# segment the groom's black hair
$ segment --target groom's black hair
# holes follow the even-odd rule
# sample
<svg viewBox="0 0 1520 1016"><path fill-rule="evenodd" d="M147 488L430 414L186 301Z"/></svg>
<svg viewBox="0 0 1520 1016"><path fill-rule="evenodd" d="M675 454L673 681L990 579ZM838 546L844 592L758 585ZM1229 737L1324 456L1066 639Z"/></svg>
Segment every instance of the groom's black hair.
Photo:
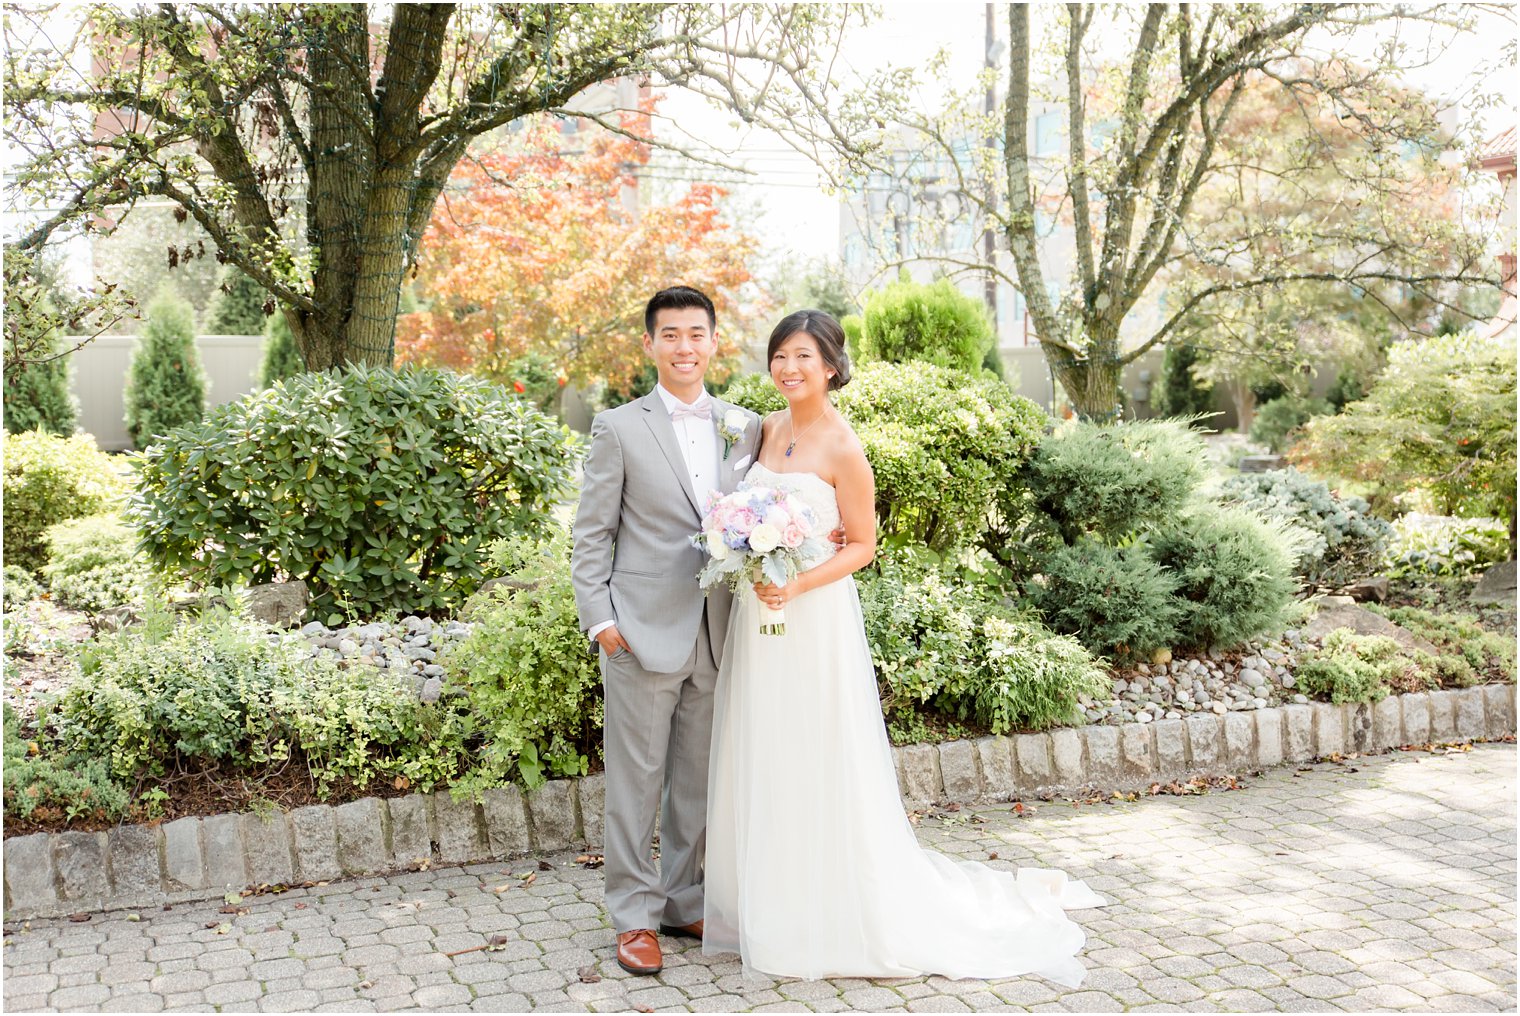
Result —
<svg viewBox="0 0 1520 1016"><path fill-rule="evenodd" d="M697 289L685 286L673 286L659 291L646 303L645 316L646 333L654 337L658 311L669 309L679 309L696 308L704 310L708 316L710 332L716 330L716 312L713 302L708 296Z"/></svg>

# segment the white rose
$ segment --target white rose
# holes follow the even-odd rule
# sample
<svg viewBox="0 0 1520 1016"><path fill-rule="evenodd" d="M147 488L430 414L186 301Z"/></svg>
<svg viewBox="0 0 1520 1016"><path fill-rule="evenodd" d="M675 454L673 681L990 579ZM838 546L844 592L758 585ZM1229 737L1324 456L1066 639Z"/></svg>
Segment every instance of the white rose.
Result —
<svg viewBox="0 0 1520 1016"><path fill-rule="evenodd" d="M761 554L767 553L776 548L780 543L782 535L780 529L768 523L762 522L751 531L749 542L752 550Z"/></svg>
<svg viewBox="0 0 1520 1016"><path fill-rule="evenodd" d="M746 429L748 420L746 415L742 410L732 409L725 414L723 421L725 428L732 431L742 432Z"/></svg>
<svg viewBox="0 0 1520 1016"><path fill-rule="evenodd" d="M730 551L723 539L721 533L709 532L706 536L707 551L712 558L720 561L726 559L729 555Z"/></svg>

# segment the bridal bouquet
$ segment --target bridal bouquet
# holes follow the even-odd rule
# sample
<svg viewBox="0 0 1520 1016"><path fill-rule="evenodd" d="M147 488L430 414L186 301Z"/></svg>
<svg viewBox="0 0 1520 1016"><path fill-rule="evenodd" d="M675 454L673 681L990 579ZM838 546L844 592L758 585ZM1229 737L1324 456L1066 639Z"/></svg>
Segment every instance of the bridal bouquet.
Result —
<svg viewBox="0 0 1520 1016"><path fill-rule="evenodd" d="M724 580L737 593L741 586L764 579L776 585L785 585L800 572L802 562L826 550L815 530L817 525L812 512L798 497L779 489L756 485L726 495L710 494L700 531L691 538L694 545L710 556L698 577L702 589ZM762 634L785 634L785 613L760 604Z"/></svg>

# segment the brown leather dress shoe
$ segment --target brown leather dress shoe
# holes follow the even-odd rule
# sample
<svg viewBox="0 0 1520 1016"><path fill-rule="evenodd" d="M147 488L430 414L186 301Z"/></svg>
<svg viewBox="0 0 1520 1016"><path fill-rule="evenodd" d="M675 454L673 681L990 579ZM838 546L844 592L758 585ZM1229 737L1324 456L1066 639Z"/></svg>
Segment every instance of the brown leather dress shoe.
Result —
<svg viewBox="0 0 1520 1016"><path fill-rule="evenodd" d="M672 936L693 938L699 940L703 939L704 921L700 919L690 924L681 926L661 924L659 932Z"/></svg>
<svg viewBox="0 0 1520 1016"><path fill-rule="evenodd" d="M662 956L657 936L654 931L647 929L638 929L617 935L617 962L625 971L635 975L653 975L659 973L663 968Z"/></svg>

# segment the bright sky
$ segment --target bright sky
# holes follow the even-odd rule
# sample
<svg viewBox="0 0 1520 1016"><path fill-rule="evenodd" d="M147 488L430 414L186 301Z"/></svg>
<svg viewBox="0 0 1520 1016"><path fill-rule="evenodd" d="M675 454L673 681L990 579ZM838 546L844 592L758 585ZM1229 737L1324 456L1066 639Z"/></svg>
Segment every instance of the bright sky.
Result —
<svg viewBox="0 0 1520 1016"><path fill-rule="evenodd" d="M834 258L838 253L840 201L824 193L818 171L808 159L790 150L777 136L758 129L737 130L729 124L733 117L688 94L670 92L661 109L692 134L717 147L737 152L737 160L759 174L754 181L730 186L737 201L749 210L747 227L777 254ZM934 3L886 3L880 21L864 29L856 28L845 54L861 70L889 66L922 66L937 50L948 46L956 75L968 85L983 59L985 4L960 0L940 0ZM1511 60L1516 36L1515 22L1497 13L1483 12L1479 32L1463 37L1459 44L1431 48L1425 57L1426 29L1405 25L1401 38L1410 48L1410 62L1431 60L1429 66L1410 69L1405 76L1410 84L1445 98L1470 103L1475 92L1496 92L1504 97L1501 106L1478 114L1484 137L1516 124L1517 78ZM1000 3L996 16L1000 38L1006 39L1006 8ZM1357 41L1370 52L1382 37L1368 35Z"/></svg>

